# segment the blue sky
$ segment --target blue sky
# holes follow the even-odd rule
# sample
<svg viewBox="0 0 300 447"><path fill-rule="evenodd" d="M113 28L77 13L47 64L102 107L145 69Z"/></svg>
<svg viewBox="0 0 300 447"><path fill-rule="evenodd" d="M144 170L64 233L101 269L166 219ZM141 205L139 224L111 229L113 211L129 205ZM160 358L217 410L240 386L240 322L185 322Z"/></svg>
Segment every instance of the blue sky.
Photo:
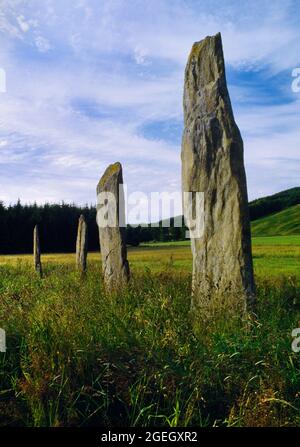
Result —
<svg viewBox="0 0 300 447"><path fill-rule="evenodd" d="M227 71L227 79L235 116L243 137L249 195L250 199L300 185L299 169L300 163L300 94L292 91L292 70L300 65L300 1L260 1L124 0L0 0L0 68L5 69L7 80L6 93L0 93L0 197L6 204L16 202L19 197L24 202L58 202L62 200L82 204L95 202L95 187L106 166L113 161L121 161L129 191L172 191L180 189L180 149L182 129L182 107L183 73L192 43L221 30Z"/></svg>

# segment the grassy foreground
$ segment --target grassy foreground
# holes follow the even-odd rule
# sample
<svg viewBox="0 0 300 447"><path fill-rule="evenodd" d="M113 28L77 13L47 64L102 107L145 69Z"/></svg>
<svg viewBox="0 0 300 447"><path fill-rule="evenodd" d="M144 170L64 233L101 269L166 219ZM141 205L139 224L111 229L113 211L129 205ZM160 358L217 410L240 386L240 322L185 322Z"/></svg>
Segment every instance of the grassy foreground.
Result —
<svg viewBox="0 0 300 447"><path fill-rule="evenodd" d="M151 246L129 251L133 275L128 291L119 296L110 297L105 294L101 283L99 254L89 255L89 271L84 279L74 270L72 255L48 255L44 257L45 277L41 280L33 274L27 257L0 257L0 327L7 331L7 353L0 353L0 425L52 426L121 425L213 426L283 426L300 425L300 354L293 353L291 347L291 330L300 326L300 294L299 279L300 241L268 240L254 241L254 255L258 292L257 319L242 321L232 315L230 319L219 317L205 329L200 321L192 326L189 307L191 275L189 247L183 244L159 247Z"/></svg>

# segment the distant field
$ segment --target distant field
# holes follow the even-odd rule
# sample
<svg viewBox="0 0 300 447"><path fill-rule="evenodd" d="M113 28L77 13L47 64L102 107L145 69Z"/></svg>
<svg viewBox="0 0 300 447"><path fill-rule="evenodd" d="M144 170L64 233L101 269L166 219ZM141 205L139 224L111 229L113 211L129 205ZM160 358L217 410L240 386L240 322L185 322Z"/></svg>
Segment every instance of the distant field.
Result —
<svg viewBox="0 0 300 447"><path fill-rule="evenodd" d="M295 275L300 276L300 236L275 236L271 237L254 237L252 241L255 273L261 276ZM191 260L192 260L189 241L181 241L170 243L154 243L145 245L133 251L129 250L129 258L133 266L141 267L142 266L157 270L168 268L176 268L191 271Z"/></svg>
<svg viewBox="0 0 300 447"><path fill-rule="evenodd" d="M292 235L290 236L272 236L254 237L252 238L252 242L253 246L259 246L263 245L267 246L280 246L284 245L289 246L299 246L300 244L300 235Z"/></svg>
<svg viewBox="0 0 300 447"><path fill-rule="evenodd" d="M292 235L288 236L271 236L253 237L252 242L253 246L260 245L300 245L300 235ZM177 246L175 247L184 246L190 246L190 241L186 240L187 241L165 242L159 242L143 244L143 247L166 247L170 246L172 247Z"/></svg>
<svg viewBox="0 0 300 447"><path fill-rule="evenodd" d="M255 273L259 275L267 276L290 275L295 275L300 276L300 236L278 236L274 237L254 237L252 242ZM128 256L132 268L140 270L146 269L150 269L154 271L163 271L172 269L190 271L192 267L192 260L189 241L179 241L181 242L158 243L153 243L145 244L139 247L128 247ZM47 254L43 255L43 260L45 264L72 264L74 261L74 254ZM0 256L0 264L32 263L32 255L8 255L6 256ZM88 257L89 262L100 264L101 261L99 252L91 252Z"/></svg>

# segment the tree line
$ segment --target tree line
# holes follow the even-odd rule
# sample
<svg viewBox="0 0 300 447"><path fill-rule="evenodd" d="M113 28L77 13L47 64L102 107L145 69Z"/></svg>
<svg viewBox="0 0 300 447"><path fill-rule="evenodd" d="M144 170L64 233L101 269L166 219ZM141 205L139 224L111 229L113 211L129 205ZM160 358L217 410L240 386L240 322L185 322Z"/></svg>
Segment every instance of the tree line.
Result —
<svg viewBox="0 0 300 447"><path fill-rule="evenodd" d="M83 214L88 226L88 246L90 251L95 251L99 250L99 234L96 219L96 208L92 206L79 207L73 204L60 203L62 204L24 205L19 200L16 204L5 207L0 201L0 254L19 254L32 252L33 245L32 236L35 225L39 226L39 234L42 252L46 253L63 252L74 252L75 249L79 215ZM164 242L168 241L183 240L185 236L185 228L178 228L173 225L174 219L171 219L171 227L167 228L162 226L161 221L158 227L127 225L126 232L126 240L128 245L138 246L141 242L158 241Z"/></svg>
<svg viewBox="0 0 300 447"><path fill-rule="evenodd" d="M62 204L23 205L18 200L17 204L6 207L0 201L0 253L4 254L23 253L32 253L32 238L33 228L37 224L39 229L42 252L75 252L75 247L79 215L83 214L88 226L88 246L90 251L99 250L99 235L96 220L96 208L92 206L79 207L73 204L60 203ZM126 232L127 244L136 246L144 242L157 241L162 242L184 240L186 227L174 227L174 218L170 218L170 226L164 226L164 221L159 222L157 226L137 226L127 225ZM255 200L249 204L250 219L254 220L282 210L300 203L300 188L296 187L273 195Z"/></svg>

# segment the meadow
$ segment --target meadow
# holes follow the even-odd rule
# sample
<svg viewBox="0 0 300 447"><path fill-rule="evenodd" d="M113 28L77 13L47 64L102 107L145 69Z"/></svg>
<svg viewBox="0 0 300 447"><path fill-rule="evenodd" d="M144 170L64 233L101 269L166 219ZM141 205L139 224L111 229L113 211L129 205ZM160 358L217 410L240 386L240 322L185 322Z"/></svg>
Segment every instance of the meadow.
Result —
<svg viewBox="0 0 300 447"><path fill-rule="evenodd" d="M0 256L0 327L6 330L7 352L0 354L0 425L5 426L192 426L298 426L300 422L300 354L292 351L291 331L300 326L300 236L253 237L253 252L258 301L254 316L244 320L235 315L225 316L220 315L208 324L190 314L191 254L188 242L151 244L129 249L128 255L132 272L132 279L126 291L120 295L108 296L102 287L100 253L90 253L88 257L88 270L84 277L75 271L75 254L51 254L43 256L44 276L41 280L33 271L31 255Z"/></svg>

